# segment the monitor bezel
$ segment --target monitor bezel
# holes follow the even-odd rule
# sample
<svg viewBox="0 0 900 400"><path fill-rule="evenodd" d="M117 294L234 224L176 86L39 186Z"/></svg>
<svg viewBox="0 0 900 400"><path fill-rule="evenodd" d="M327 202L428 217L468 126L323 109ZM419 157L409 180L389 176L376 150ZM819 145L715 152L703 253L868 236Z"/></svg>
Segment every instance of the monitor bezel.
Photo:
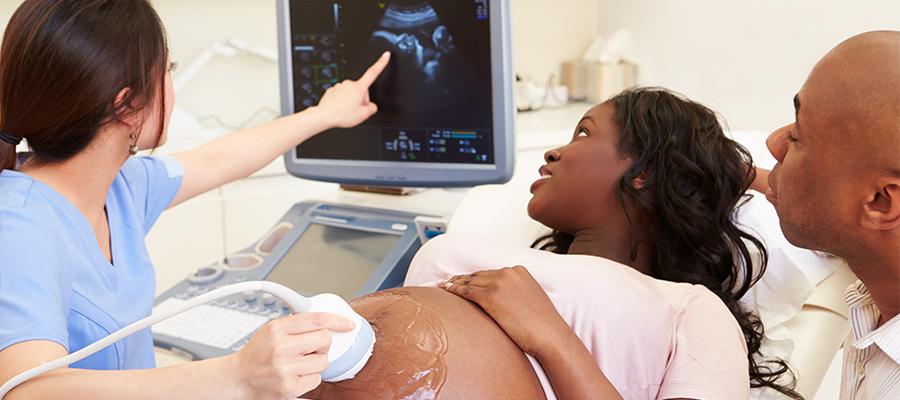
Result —
<svg viewBox="0 0 900 400"><path fill-rule="evenodd" d="M358 185L413 187L468 187L484 184L505 183L511 179L514 171L515 145L513 82L509 5L509 0L489 0L491 43L491 51L494 163L490 164L404 162L388 161L347 160L298 158L294 147L283 155L286 171L297 177L313 180ZM294 113L293 59L291 49L290 14L291 0L277 0L280 91L282 115L290 115Z"/></svg>

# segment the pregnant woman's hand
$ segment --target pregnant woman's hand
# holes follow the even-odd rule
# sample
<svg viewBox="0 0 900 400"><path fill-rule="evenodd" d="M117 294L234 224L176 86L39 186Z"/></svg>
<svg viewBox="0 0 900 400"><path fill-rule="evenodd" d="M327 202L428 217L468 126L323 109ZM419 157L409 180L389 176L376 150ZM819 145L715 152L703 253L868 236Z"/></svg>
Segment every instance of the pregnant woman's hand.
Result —
<svg viewBox="0 0 900 400"><path fill-rule="evenodd" d="M521 266L482 271L467 275L454 276L439 284L442 288L477 304L499 324L511 339L526 353L537 356L540 351L548 349L553 340L562 337L561 333L571 334L571 330L559 314L551 301L540 285L531 275L527 269Z"/></svg>
<svg viewBox="0 0 900 400"><path fill-rule="evenodd" d="M540 285L523 266L496 270L482 271L467 275L454 276L439 284L442 288L480 305L523 351L535 357L544 369L558 399L618 399L622 398L600 369L594 359L574 332L566 323Z"/></svg>

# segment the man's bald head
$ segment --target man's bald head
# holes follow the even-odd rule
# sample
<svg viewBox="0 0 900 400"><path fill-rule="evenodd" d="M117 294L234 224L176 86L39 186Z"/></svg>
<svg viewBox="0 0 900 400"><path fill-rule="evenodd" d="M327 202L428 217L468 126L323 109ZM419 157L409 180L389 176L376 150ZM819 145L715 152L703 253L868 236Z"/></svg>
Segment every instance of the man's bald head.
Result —
<svg viewBox="0 0 900 400"><path fill-rule="evenodd" d="M771 190L769 197L776 206L785 235L794 245L828 252L857 262L866 257L890 261L893 266L900 258L900 216L900 31L879 31L861 34L844 41L820 60L795 98L796 122L773 132L768 144L778 163L769 178Z"/></svg>
<svg viewBox="0 0 900 400"><path fill-rule="evenodd" d="M829 140L835 140L845 145L847 153L859 167L874 168L900 176L900 31L874 31L857 35L844 41L827 54L814 68L802 92L808 103L817 107L823 123L829 124L832 128L822 130ZM830 135L842 135L837 138Z"/></svg>

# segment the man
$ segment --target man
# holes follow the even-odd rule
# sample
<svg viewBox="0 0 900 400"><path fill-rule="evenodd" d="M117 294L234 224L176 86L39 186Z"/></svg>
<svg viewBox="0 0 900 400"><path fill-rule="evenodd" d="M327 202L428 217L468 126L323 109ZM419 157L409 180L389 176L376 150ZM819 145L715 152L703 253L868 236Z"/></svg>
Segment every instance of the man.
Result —
<svg viewBox="0 0 900 400"><path fill-rule="evenodd" d="M845 259L859 280L848 288L846 296L850 310L851 330L845 341L841 399L900 399L900 241L900 31L880 31L864 33L846 40L826 55L814 68L795 99L796 121L772 133L767 144L778 163L769 176L767 197L775 206L786 238L794 245L830 253Z"/></svg>

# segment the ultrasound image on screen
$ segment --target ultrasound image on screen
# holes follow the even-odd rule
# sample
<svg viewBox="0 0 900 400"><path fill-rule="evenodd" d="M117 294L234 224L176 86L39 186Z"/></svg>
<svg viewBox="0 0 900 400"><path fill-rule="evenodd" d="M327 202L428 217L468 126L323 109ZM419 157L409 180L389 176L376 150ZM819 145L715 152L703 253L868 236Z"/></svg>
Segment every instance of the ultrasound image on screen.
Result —
<svg viewBox="0 0 900 400"><path fill-rule="evenodd" d="M370 59L385 51L391 51L393 58L392 71L374 85L372 96L384 112L398 112L435 111L451 107L475 94L466 83L472 77L464 54L456 48L453 33L441 20L430 3L426 2L409 5L402 5L395 2L390 4L367 46L367 54L361 59Z"/></svg>
<svg viewBox="0 0 900 400"><path fill-rule="evenodd" d="M391 63L370 89L370 97L379 107L379 113L357 128L331 130L313 138L297 148L298 158L356 160L490 164L494 162L493 137L490 30L487 0L293 0L291 4L291 22L295 112L317 104L326 89L344 79L357 79L385 50L392 53Z"/></svg>

